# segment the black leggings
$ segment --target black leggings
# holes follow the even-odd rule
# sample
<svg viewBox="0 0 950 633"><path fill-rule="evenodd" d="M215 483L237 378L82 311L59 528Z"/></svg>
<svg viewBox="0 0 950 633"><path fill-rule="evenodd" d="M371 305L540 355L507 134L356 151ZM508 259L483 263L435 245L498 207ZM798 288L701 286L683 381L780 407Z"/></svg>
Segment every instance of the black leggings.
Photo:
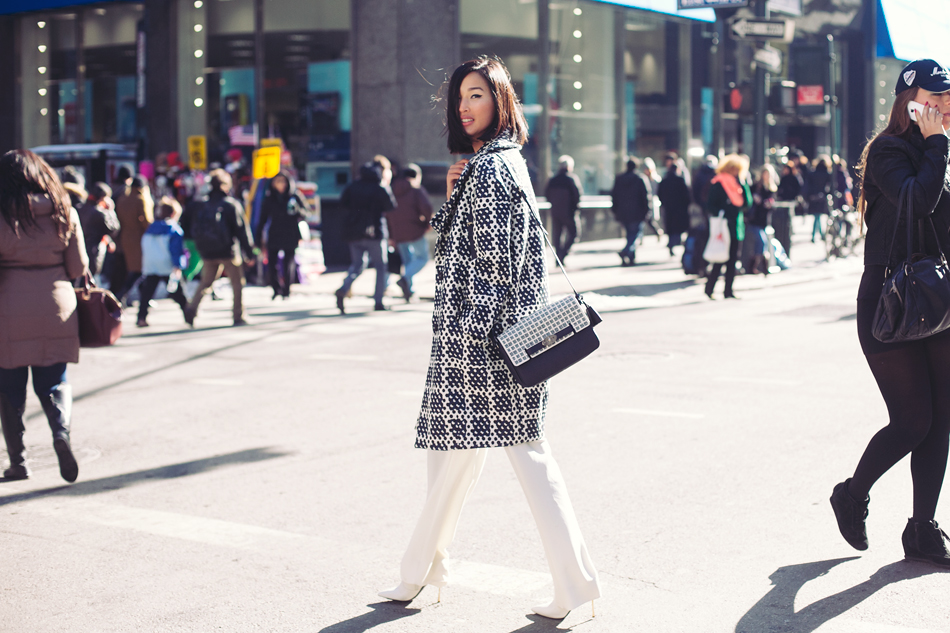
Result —
<svg viewBox="0 0 950 633"><path fill-rule="evenodd" d="M853 497L861 499L867 496L871 487L882 475L910 452L913 486L913 519L920 521L933 520L947 465L950 442L950 358L950 330L917 342L892 344L880 343L869 333L884 277L884 266L868 266L862 279L857 308L857 326L862 348L888 409L890 423L873 436L857 466L849 487Z"/></svg>
<svg viewBox="0 0 950 633"><path fill-rule="evenodd" d="M268 262L267 267L269 280L270 284L274 291L275 295L288 296L295 272L294 264L296 247L281 247L276 245L268 248ZM279 252L283 249L284 253L279 272L278 270Z"/></svg>

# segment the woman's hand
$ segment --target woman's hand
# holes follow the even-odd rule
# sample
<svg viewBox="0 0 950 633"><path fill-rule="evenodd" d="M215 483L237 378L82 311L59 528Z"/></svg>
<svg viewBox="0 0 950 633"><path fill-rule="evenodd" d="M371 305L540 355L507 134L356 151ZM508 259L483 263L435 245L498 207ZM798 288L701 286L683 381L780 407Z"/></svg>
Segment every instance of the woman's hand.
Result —
<svg viewBox="0 0 950 633"><path fill-rule="evenodd" d="M923 111L917 115L918 125L922 134L926 138L938 134L944 134L945 130L943 123L944 118L939 108L932 106L928 102L924 106Z"/></svg>
<svg viewBox="0 0 950 633"><path fill-rule="evenodd" d="M465 166L469 161L466 159L461 159L449 168L446 179L447 186L446 195L446 199L450 198L456 184Z"/></svg>

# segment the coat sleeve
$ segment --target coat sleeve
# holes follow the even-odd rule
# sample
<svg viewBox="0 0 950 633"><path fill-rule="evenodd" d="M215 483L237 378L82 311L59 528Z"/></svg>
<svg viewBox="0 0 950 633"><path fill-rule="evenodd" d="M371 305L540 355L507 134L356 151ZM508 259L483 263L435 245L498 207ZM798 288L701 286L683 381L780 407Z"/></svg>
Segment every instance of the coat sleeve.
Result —
<svg viewBox="0 0 950 633"><path fill-rule="evenodd" d="M70 229L69 238L64 255L64 261L67 277L70 279L74 279L84 276L88 270L88 257L84 243L84 238L81 225L79 221L78 215L75 210L71 210L70 215Z"/></svg>
<svg viewBox="0 0 950 633"><path fill-rule="evenodd" d="M256 229L253 234L254 243L259 245L262 244L262 237L264 229L270 217L271 211L271 198L265 197L262 202L260 208L260 213L256 227Z"/></svg>
<svg viewBox="0 0 950 633"><path fill-rule="evenodd" d="M472 212L470 233L472 241L472 261L467 290L467 300L460 310L459 325L464 333L477 340L486 340L497 320L512 287L511 236L512 192L501 176L501 157L492 156L490 160L481 161L469 185L472 196Z"/></svg>
<svg viewBox="0 0 950 633"><path fill-rule="evenodd" d="M918 169L915 168L901 141L883 138L874 143L867 158L868 171L872 179L885 197L896 209L899 205L900 191L905 181L911 180L914 210L915 217L922 218L931 215L942 192L947 172L949 147L947 137L939 133L924 140L924 152Z"/></svg>

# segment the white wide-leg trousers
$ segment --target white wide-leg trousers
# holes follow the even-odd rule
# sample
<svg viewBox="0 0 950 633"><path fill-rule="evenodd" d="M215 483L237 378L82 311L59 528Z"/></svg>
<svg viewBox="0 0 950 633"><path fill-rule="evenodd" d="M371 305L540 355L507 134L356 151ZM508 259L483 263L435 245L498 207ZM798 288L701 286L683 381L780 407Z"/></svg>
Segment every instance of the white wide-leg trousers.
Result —
<svg viewBox="0 0 950 633"><path fill-rule="evenodd" d="M571 610L600 596L598 577L590 558L572 507L561 472L545 439L504 448L526 496L537 525L554 583L554 602L561 608ZM454 537L463 505L475 486L483 468L488 450L484 449L428 451L428 492L426 502L401 564L401 581L413 585L445 586L448 582L447 549Z"/></svg>

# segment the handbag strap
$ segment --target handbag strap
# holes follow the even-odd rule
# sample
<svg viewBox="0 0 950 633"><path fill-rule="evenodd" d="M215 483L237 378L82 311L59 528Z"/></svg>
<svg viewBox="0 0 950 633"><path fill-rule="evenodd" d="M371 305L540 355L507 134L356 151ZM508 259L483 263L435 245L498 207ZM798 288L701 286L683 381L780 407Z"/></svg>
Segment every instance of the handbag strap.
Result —
<svg viewBox="0 0 950 633"><path fill-rule="evenodd" d="M529 208L529 213L535 220L539 228L545 242L549 248L561 272L567 281L573 293L578 300L582 302L582 297L573 285L549 237L549 234L541 221L539 212L532 208L530 202L524 189L519 186L518 190L521 196L525 201ZM504 155L500 154L502 161L505 165L513 179L517 183L514 177L513 171Z"/></svg>
<svg viewBox="0 0 950 633"><path fill-rule="evenodd" d="M906 256L905 261L910 261L913 253L913 188L912 179L906 179L900 190L899 200L891 246L888 255L889 263L893 252L894 244L898 236L902 210L906 212ZM932 217L929 213L926 218L920 218L917 223L919 244L921 249L926 249L926 227L928 223L934 236L938 252L942 261L946 261L946 256L943 250L935 227L933 223Z"/></svg>

